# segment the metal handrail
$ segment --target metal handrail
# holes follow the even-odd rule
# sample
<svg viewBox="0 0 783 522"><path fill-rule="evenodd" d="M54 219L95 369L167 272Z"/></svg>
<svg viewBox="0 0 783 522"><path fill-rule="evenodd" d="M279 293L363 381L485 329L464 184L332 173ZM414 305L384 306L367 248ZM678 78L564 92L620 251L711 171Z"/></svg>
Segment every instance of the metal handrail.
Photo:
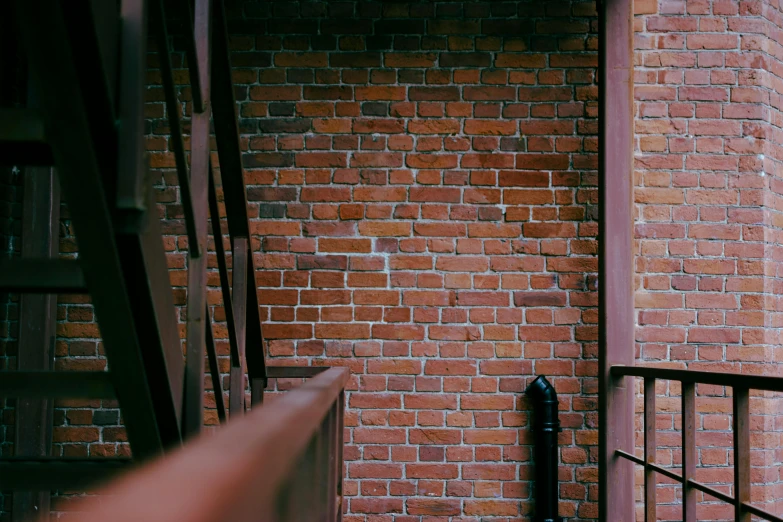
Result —
<svg viewBox="0 0 783 522"><path fill-rule="evenodd" d="M778 392L783 392L783 377L777 377L666 368L659 367L614 365L609 369L612 378L641 377L644 381L644 458L640 458L621 448L613 448L615 456L643 466L645 478L644 490L645 521L657 521L656 512L657 473L683 485L683 522L696 522L696 492L700 491L734 506L734 522L750 522L752 515L771 522L783 522L783 518L751 504L750 455L750 414L749 405L750 389ZM697 384L733 387L733 408L732 412L734 452L734 496L729 495L694 480L697 463L696 452L696 410L695 401ZM682 474L675 473L656 464L656 399L655 380L674 380L682 383Z"/></svg>
<svg viewBox="0 0 783 522"><path fill-rule="evenodd" d="M309 379L301 386L253 408L251 412L210 434L203 434L182 448L129 473L99 492L98 498L87 499L75 509L86 513L79 518L84 522L137 522L141 520L148 522L215 522L228 520L235 522L266 520L341 520L344 389L349 375L347 368L331 368Z"/></svg>

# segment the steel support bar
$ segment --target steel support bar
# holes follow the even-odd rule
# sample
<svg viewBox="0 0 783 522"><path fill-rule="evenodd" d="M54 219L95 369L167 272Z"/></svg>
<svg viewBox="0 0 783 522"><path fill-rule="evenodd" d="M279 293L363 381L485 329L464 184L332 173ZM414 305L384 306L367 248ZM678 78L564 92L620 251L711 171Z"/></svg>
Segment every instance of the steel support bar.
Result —
<svg viewBox="0 0 783 522"><path fill-rule="evenodd" d="M156 41L160 63L160 69L170 130L169 143L175 158L176 168L180 190L180 197L188 240L188 251L196 257L200 257L202 244L197 234L196 223L190 176L188 169L179 111L179 103L175 88L170 55L171 51L166 23L166 18L163 0L153 0L154 14L153 20L156 30Z"/></svg>
<svg viewBox="0 0 783 522"><path fill-rule="evenodd" d="M615 377L633 376L648 379L670 380L696 384L705 384L718 386L741 387L768 391L783 392L783 378L779 377L721 372L713 372L690 370L682 370L649 366L634 366L616 365L611 368L611 374Z"/></svg>
<svg viewBox="0 0 783 522"><path fill-rule="evenodd" d="M208 194L213 240L215 245L215 249L222 294L222 298L228 333L231 361L231 365L238 366L240 363L237 336L235 328L235 320L229 280L225 249L223 243L223 239L214 173L210 166L209 173L209 196Z"/></svg>
<svg viewBox="0 0 783 522"><path fill-rule="evenodd" d="M204 65L197 56L197 52L196 48L199 37L197 33L198 17L198 12L196 15L196 28L194 28L194 18L190 0L177 0L178 11L185 21L185 26L186 34L184 39L186 48L186 54L191 82L191 87L193 103L193 112L198 113L203 112L208 103L209 95L207 91L209 90L209 82L203 82L204 77L203 70Z"/></svg>
<svg viewBox="0 0 783 522"><path fill-rule="evenodd" d="M189 436L199 433L203 424L204 366L205 338L209 324L209 310L207 304L207 282L208 194L210 155L210 127L209 88L203 92L206 111L193 114L191 142L191 185L193 209L192 222L195 238L190 240L188 262L187 331L187 345L184 431ZM198 69L204 77L196 80L208 85L210 70L211 16L211 0L198 0L196 4L196 30Z"/></svg>
<svg viewBox="0 0 783 522"><path fill-rule="evenodd" d="M226 411L223 396L223 390L215 343L212 328L212 324L208 309L205 317L207 317L206 325L206 350L209 363L211 380L219 422L224 423L226 420Z"/></svg>
<svg viewBox="0 0 783 522"><path fill-rule="evenodd" d="M64 197L67 202L79 242L80 260L100 325L109 366L118 370L112 377L124 417L134 458L143 458L159 454L163 446L158 426L133 312L122 271L106 194L87 115L89 111L81 90L73 53L69 43L61 4L54 0L42 0L34 3L26 0L15 0L15 11L34 83L40 87L38 94L42 112L47 120L48 137L54 154Z"/></svg>
<svg viewBox="0 0 783 522"><path fill-rule="evenodd" d="M599 520L603 522L634 521L633 464L617 457L614 449L634 447L634 393L626 379L613 378L609 371L612 365L634 363L634 333L635 327L633 289L633 88L633 2L629 0L599 0L599 9L599 303L598 390L599 412Z"/></svg>
<svg viewBox="0 0 783 522"><path fill-rule="evenodd" d="M25 169L21 256L22 262L29 258L57 258L59 251L59 225L60 207L59 184L52 168L29 167ZM17 370L23 372L47 372L54 369L57 295L49 294L22 294L19 319ZM27 397L18 397L15 415L15 456L20 457L43 457L49 454L52 441L53 401L46 398ZM50 491L17 491L13 496L12 520L16 522L34 517L48 517L50 504ZM30 379L26 388L40 389L36 380ZM5 385L7 375L0 379L0 388Z"/></svg>
<svg viewBox="0 0 783 522"><path fill-rule="evenodd" d="M242 164L230 59L230 51L225 13L224 0L216 0L214 11L212 78L212 104L215 132L221 170L221 175L229 232L232 238L245 237L250 241L250 231L247 210L247 201ZM251 382L257 378L266 379L264 343L260 318L254 265L252 255L247 266L248 291L247 296L247 327L246 342L251 349L247 351L247 365Z"/></svg>
<svg viewBox="0 0 783 522"><path fill-rule="evenodd" d="M688 481L694 480L698 460L696 445L696 422L695 385L691 383L682 383L682 454L683 470L682 474L683 490L683 522L696 522L696 509L698 501L695 490Z"/></svg>
<svg viewBox="0 0 783 522"><path fill-rule="evenodd" d="M127 210L144 211L147 207L147 167L145 157L144 126L144 97L147 62L146 52L148 8L146 0L121 0L120 89L119 98L120 102L119 153L117 187L117 208Z"/></svg>
<svg viewBox="0 0 783 522"><path fill-rule="evenodd" d="M232 297L234 309L237 312L235 316L235 329L237 336L238 356L240 364L231 366L230 374L229 405L229 412L232 416L244 414L245 408L245 381L246 367L245 363L246 345L246 320L247 314L245 308L247 301L246 295L248 291L246 275L249 256L247 239L243 237L234 238L232 281L233 286Z"/></svg>
<svg viewBox="0 0 783 522"><path fill-rule="evenodd" d="M656 464L656 455L657 451L656 440L656 383L655 379L644 380L644 459L647 464ZM645 467L645 522L657 522L656 508L657 506L656 496L657 482L657 476L649 467Z"/></svg>
<svg viewBox="0 0 783 522"><path fill-rule="evenodd" d="M60 372L44 370L21 370L4 372L0 376L0 395L10 397L21 397L40 400L44 398L59 399L115 399L116 395L109 372L65 371ZM34 411L30 407L31 401L20 401L20 407L17 413L17 430L27 414ZM29 435L24 435L25 442L32 443ZM24 436L17 432L18 437ZM47 344L53 346L53 341ZM35 410L37 420L38 414Z"/></svg>
<svg viewBox="0 0 783 522"><path fill-rule="evenodd" d="M130 466L128 459L66 459L58 458L56 459L8 459L0 460L0 488L7 490L39 489L54 490L58 489L79 490L103 482L121 472L128 470Z"/></svg>
<svg viewBox="0 0 783 522"><path fill-rule="evenodd" d="M749 388L735 387L733 391L733 429L734 451L734 487L735 509L735 522L750 522L752 515L744 506L751 502L751 461L750 428Z"/></svg>
<svg viewBox="0 0 783 522"><path fill-rule="evenodd" d="M47 258L9 258L0 260L0 290L11 292L38 294L72 293L81 294L87 292L87 288L84 274L79 262L74 260Z"/></svg>
<svg viewBox="0 0 783 522"><path fill-rule="evenodd" d="M125 278L145 364L147 380L154 399L156 421L165 447L180 444L184 388L184 361L177 323L177 319L156 204L151 185L148 189L147 210L137 214L130 210L125 216L136 219L118 230L116 236Z"/></svg>
<svg viewBox="0 0 783 522"><path fill-rule="evenodd" d="M43 118L39 112L33 109L21 108L1 108L0 113L0 157L3 165L51 165L53 161L52 152L46 140Z"/></svg>

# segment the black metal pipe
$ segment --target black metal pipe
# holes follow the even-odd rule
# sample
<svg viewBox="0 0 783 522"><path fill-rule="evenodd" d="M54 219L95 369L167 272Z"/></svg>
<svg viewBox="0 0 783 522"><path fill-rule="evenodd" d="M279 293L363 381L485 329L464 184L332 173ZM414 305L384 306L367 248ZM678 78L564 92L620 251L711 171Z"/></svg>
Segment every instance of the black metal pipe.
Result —
<svg viewBox="0 0 783 522"><path fill-rule="evenodd" d="M544 376L539 376L526 388L525 393L533 400L534 414L535 447L534 452L535 476L535 522L561 522L562 520L558 515L558 434L561 430L558 414L558 400L556 391Z"/></svg>

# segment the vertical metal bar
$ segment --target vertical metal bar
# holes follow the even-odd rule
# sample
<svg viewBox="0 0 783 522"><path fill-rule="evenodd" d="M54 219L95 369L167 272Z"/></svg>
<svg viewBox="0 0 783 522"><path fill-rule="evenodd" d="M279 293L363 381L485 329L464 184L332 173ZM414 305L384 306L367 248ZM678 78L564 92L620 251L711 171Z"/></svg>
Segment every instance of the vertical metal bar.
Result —
<svg viewBox="0 0 783 522"><path fill-rule="evenodd" d="M682 382L682 455L683 469L682 473L683 479L683 522L696 522L697 491L687 481L695 479L695 474L697 463L696 436L696 424L695 387L694 383Z"/></svg>
<svg viewBox="0 0 783 522"><path fill-rule="evenodd" d="M204 92L207 111L193 114L192 123L191 151L192 177L189 189L192 197L193 223L196 244L190 244L188 259L187 336L185 409L183 432L189 435L197 434L201 429L203 422L204 342L209 319L209 312L207 304L207 274L208 198L209 170L210 158L209 139L210 127L209 90ZM196 35L198 44L197 53L201 72L205 76L204 82L208 83L209 73L211 26L211 0L198 0L196 6Z"/></svg>
<svg viewBox="0 0 783 522"><path fill-rule="evenodd" d="M46 167L28 167L25 171L21 254L23 258L57 258L59 251L59 227L60 205L59 184L52 168ZM22 294L20 302L17 371L48 371L54 369L54 350L57 296L52 294ZM15 414L15 456L20 457L39 457L49 455L52 441L53 401L44 399L18 398ZM48 518L50 506L50 491L15 491L13 495L12 521L17 522L34 518Z"/></svg>
<svg viewBox="0 0 783 522"><path fill-rule="evenodd" d="M749 399L749 389L736 387L733 390L733 426L734 448L734 482L735 522L751 522L751 514L743 508L743 503L749 503L751 499L751 480L750 471L751 467L750 444L750 422Z"/></svg>
<svg viewBox="0 0 783 522"><path fill-rule="evenodd" d="M634 520L633 467L631 462L615 456L615 449L632 448L634 443L633 420L634 397L630 379L613 379L610 374L611 365L634 365L633 236L633 51L633 2L629 0L600 0L599 5L599 220L599 386L598 390L599 412L599 521L604 522Z"/></svg>
<svg viewBox="0 0 783 522"><path fill-rule="evenodd" d="M190 0L179 0L178 3L181 12L185 19L186 36L185 37L186 53L189 70L193 103L193 112L197 113L204 112L210 95L206 92L209 87L209 82L204 82L203 65L197 57L196 44L199 38L194 29L194 23Z"/></svg>
<svg viewBox="0 0 783 522"><path fill-rule="evenodd" d="M212 324L209 313L208 304L205 316L208 319L205 321L206 335L206 349L209 362L210 372L211 379L215 397L216 408L218 413L218 417L221 423L226 422L226 412L223 397L223 393L222 384L214 338L212 328Z"/></svg>
<svg viewBox="0 0 783 522"><path fill-rule="evenodd" d="M225 314L229 340L230 353L232 364L236 366L240 364L234 315L225 251L223 244L223 238L220 221L220 216L217 198L214 173L211 167L209 169L209 193L208 195L213 238L214 242L222 293L222 297Z"/></svg>
<svg viewBox="0 0 783 522"><path fill-rule="evenodd" d="M230 379L229 411L231 415L243 414L245 407L245 376L246 370L245 361L246 321L247 285L248 243L247 238L239 237L234 239L232 281L233 290L232 295L233 305L236 312L235 319L235 326L240 364L231 366Z"/></svg>
<svg viewBox="0 0 783 522"><path fill-rule="evenodd" d="M120 94L120 115L119 136L120 140L117 187L117 207L121 209L134 210L144 210L146 206L146 169L144 135L144 84L146 73L146 61L147 9L146 0L121 0Z"/></svg>
<svg viewBox="0 0 783 522"><path fill-rule="evenodd" d="M656 464L656 381L654 378L644 379L644 460L646 464ZM657 473L649 467L645 466L645 522L657 522L656 509L657 503L656 499L657 477Z"/></svg>
<svg viewBox="0 0 783 522"><path fill-rule="evenodd" d="M334 522L336 517L338 489L337 491L338 475L337 463L339 438L338 429L342 428L338 425L339 405L335 402L329 412L328 417L329 422L327 429L329 440L328 459L327 498L326 519L331 522Z"/></svg>
<svg viewBox="0 0 783 522"><path fill-rule="evenodd" d="M344 504L344 500L343 496L344 490L343 486L344 468L344 423L345 401L345 391L343 390L339 396L337 406L337 424L336 428L337 432L337 460L336 464L337 470L337 512L335 518L336 522L340 522L343 520Z"/></svg>
<svg viewBox="0 0 783 522"><path fill-rule="evenodd" d="M229 231L231 237L243 237L250 238L247 204L237 120L235 97L232 81L232 71L230 61L230 51L226 21L224 0L216 0L214 12L213 56L212 69L212 101L214 124L219 157ZM260 317L254 265L252 255L246 269L249 286L253 290L247 292L247 344L250 348L247 352L247 365L251 382L257 378L266 379L264 343Z"/></svg>
<svg viewBox="0 0 783 522"><path fill-rule="evenodd" d="M171 51L166 23L166 17L163 0L153 0L156 41L160 63L160 69L170 130L169 144L174 155L187 235L189 251L193 253L193 257L200 257L203 242L198 235L196 222L200 219L195 217L194 204L179 114L179 104L175 88L170 55ZM196 135L196 119L194 114L193 130L192 135ZM201 24L208 26L209 20Z"/></svg>

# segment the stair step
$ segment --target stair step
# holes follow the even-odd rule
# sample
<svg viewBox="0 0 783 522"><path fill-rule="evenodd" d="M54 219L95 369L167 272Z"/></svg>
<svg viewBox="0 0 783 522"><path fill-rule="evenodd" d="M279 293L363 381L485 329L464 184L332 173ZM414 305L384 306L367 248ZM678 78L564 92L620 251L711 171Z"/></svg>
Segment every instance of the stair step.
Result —
<svg viewBox="0 0 783 522"><path fill-rule="evenodd" d="M46 139L45 127L43 118L39 111L33 109L15 108L1 108L0 113L0 162L4 165L33 165L46 166L53 165L54 161L52 151Z"/></svg>
<svg viewBox="0 0 783 522"><path fill-rule="evenodd" d="M110 372L88 371L9 371L0 373L0 396L34 398L77 399L115 399L115 392Z"/></svg>
<svg viewBox="0 0 783 522"><path fill-rule="evenodd" d="M78 261L61 259L6 258L0 261L0 291L23 293L41 293L46 294L69 293L88 293L82 269Z"/></svg>
<svg viewBox="0 0 783 522"><path fill-rule="evenodd" d="M54 490L58 489L75 490L83 490L93 484L101 483L115 475L130 468L130 459L121 458L88 459L82 458L13 458L0 460L0 490Z"/></svg>

